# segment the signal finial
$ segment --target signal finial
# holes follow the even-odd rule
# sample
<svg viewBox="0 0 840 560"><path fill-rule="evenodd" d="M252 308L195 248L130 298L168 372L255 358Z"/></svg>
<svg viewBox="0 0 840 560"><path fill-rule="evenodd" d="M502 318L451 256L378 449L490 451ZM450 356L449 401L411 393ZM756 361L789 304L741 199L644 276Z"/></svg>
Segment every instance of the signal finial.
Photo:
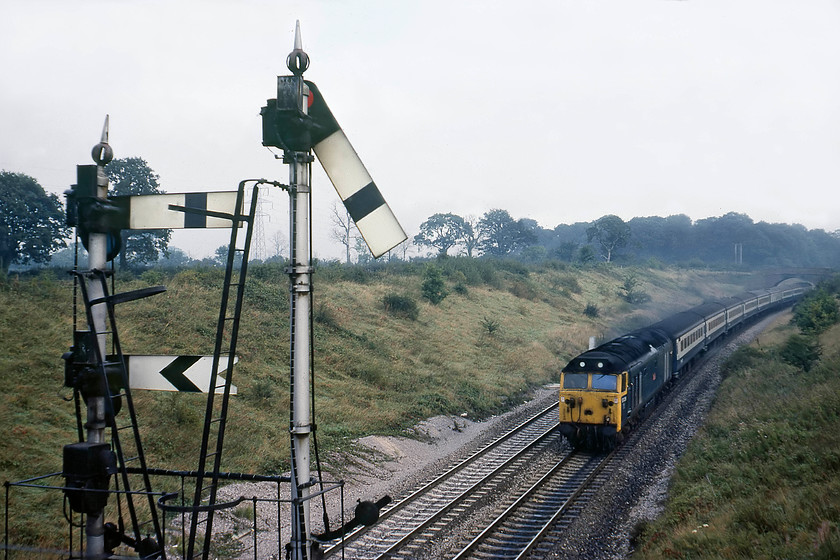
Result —
<svg viewBox="0 0 840 560"><path fill-rule="evenodd" d="M309 65L309 57L303 50L300 29L300 23L297 19L293 51L287 56L287 66L292 73L296 76L302 76L303 72L305 72Z"/></svg>
<svg viewBox="0 0 840 560"><path fill-rule="evenodd" d="M94 161L99 165L105 165L113 159L113 150L108 143L109 133L109 115L106 114L100 141L93 149L91 154Z"/></svg>

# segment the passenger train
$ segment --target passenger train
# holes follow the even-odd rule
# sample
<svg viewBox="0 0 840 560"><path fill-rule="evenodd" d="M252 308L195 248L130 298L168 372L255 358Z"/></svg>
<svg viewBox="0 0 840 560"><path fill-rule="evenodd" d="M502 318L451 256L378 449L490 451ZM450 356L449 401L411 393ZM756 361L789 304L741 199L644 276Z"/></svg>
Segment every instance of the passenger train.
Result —
<svg viewBox="0 0 840 560"><path fill-rule="evenodd" d="M585 352L570 361L561 374L559 397L559 429L574 447L593 449L611 449L622 440L627 432L647 415L673 380L690 371L697 357L722 337L734 331L759 315L795 303L812 285L806 282L789 280L771 289L747 292L738 296L702 304L644 328L633 331Z"/></svg>

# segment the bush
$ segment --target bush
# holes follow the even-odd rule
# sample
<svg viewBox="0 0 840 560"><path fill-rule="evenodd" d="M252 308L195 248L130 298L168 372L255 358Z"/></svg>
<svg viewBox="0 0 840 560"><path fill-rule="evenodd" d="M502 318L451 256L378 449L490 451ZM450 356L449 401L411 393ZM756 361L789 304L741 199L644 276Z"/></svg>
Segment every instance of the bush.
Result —
<svg viewBox="0 0 840 560"><path fill-rule="evenodd" d="M591 318L597 318L599 315L599 310L598 306L592 303L587 303L587 304L584 310L584 315Z"/></svg>
<svg viewBox="0 0 840 560"><path fill-rule="evenodd" d="M448 293L441 271L436 265L428 265L424 272L424 279L421 288L421 292L424 298L428 299L431 303L436 305L446 298Z"/></svg>
<svg viewBox="0 0 840 560"><path fill-rule="evenodd" d="M466 276L463 272L459 270L452 274L451 279L456 283L453 287L455 292L460 295L467 295L468 293L467 280Z"/></svg>
<svg viewBox="0 0 840 560"><path fill-rule="evenodd" d="M557 289L561 289L574 294L581 294L583 290L576 276L567 274L566 275L562 275L552 278L551 283L553 288Z"/></svg>
<svg viewBox="0 0 840 560"><path fill-rule="evenodd" d="M484 330L486 330L489 335L494 335L499 329L501 325L499 321L485 316L482 320L482 326Z"/></svg>
<svg viewBox="0 0 840 560"><path fill-rule="evenodd" d="M764 353L759 349L749 346L743 346L738 349L728 358L724 362L721 368L721 372L724 377L742 370L753 368L766 361Z"/></svg>
<svg viewBox="0 0 840 560"><path fill-rule="evenodd" d="M337 319L335 313L331 307L321 302L314 310L313 317L316 322L325 326L336 328L338 325Z"/></svg>
<svg viewBox="0 0 840 560"><path fill-rule="evenodd" d="M824 289L820 289L807 296L795 307L793 321L804 334L815 335L821 334L840 320L840 311L837 300L830 292Z"/></svg>
<svg viewBox="0 0 840 560"><path fill-rule="evenodd" d="M806 372L810 371L811 367L820 359L822 353L822 349L818 341L814 338L797 335L791 335L779 351L782 360L791 365L802 369Z"/></svg>
<svg viewBox="0 0 840 560"><path fill-rule="evenodd" d="M636 273L629 273L623 277L623 282L619 289L620 291L619 295L626 301L632 304L639 304L644 303L650 300L650 296L646 293L638 289L637 289L641 282L635 274Z"/></svg>
<svg viewBox="0 0 840 560"><path fill-rule="evenodd" d="M412 320L416 320L419 314L419 310L415 301L409 297L400 295L393 293L388 293L383 298L383 303L385 310L395 315L407 318Z"/></svg>

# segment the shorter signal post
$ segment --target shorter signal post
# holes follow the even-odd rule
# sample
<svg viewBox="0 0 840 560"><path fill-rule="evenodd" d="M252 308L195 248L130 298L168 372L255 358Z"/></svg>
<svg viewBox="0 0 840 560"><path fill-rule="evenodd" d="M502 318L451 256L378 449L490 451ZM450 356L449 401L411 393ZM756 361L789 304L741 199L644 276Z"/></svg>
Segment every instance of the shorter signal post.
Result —
<svg viewBox="0 0 840 560"><path fill-rule="evenodd" d="M206 540L199 554L207 559L214 511L226 507L215 502L220 475L220 465L229 397L238 393L232 377L248 258L259 184L283 185L261 179L241 181L237 191L109 197L105 167L114 155L108 141L110 120L106 117L101 139L91 152L96 165L77 165L77 183L67 191L67 224L76 229L77 237L88 250L87 268L73 269L74 287L73 332L73 345L64 355L64 385L74 392L78 441L63 446L63 471L7 484L5 550L12 550L9 540L9 489L19 487L61 491L64 497L63 513L70 525L68 550L42 552L76 558L97 559L126 555L127 548L143 559L165 558L165 525L159 512L175 511L190 515L189 556L193 557L197 532L195 521L202 516ZM164 356L160 355L128 355L122 352L115 314L116 306L165 292L163 285L112 294L114 270L107 266L119 253L122 229L200 228L229 227L231 236L213 355ZM184 476L184 472L148 467L132 391L138 389L204 393L207 403L204 431L198 454L198 467L190 476L195 479L195 500L191 505L181 494L181 506L166 503L173 495L152 489L151 476ZM243 213L246 183L253 183L249 213ZM64 478L63 485L41 483L52 477ZM224 472L224 476L244 479L255 476ZM244 248L238 248L237 235L243 228ZM77 313L78 300L84 308Z"/></svg>
<svg viewBox="0 0 840 560"><path fill-rule="evenodd" d="M310 463L310 438L313 432L310 388L312 377L312 335L311 312L312 308L311 193L311 151L315 153L374 256L379 257L406 239L406 235L329 109L316 85L302 78L309 65L309 56L303 51L299 21L296 25L294 47L286 61L292 76L277 76L277 98L268 100L262 109L263 145L283 149L283 162L289 165L291 263L288 267L290 294L291 457L292 534L289 553L292 560L306 560L312 557L312 533L309 511L310 488L313 484Z"/></svg>

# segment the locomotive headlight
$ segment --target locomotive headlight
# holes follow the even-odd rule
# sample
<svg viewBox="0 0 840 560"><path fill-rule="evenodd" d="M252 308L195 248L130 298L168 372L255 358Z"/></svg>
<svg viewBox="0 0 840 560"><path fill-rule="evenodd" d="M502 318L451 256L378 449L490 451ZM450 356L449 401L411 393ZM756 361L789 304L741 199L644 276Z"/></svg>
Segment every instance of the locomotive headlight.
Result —
<svg viewBox="0 0 840 560"><path fill-rule="evenodd" d="M613 402L616 404L618 404L619 401L618 397L615 397Z"/></svg>
<svg viewBox="0 0 840 560"><path fill-rule="evenodd" d="M560 396L559 399L561 403L564 403L565 402L565 398L564 396Z"/></svg>

